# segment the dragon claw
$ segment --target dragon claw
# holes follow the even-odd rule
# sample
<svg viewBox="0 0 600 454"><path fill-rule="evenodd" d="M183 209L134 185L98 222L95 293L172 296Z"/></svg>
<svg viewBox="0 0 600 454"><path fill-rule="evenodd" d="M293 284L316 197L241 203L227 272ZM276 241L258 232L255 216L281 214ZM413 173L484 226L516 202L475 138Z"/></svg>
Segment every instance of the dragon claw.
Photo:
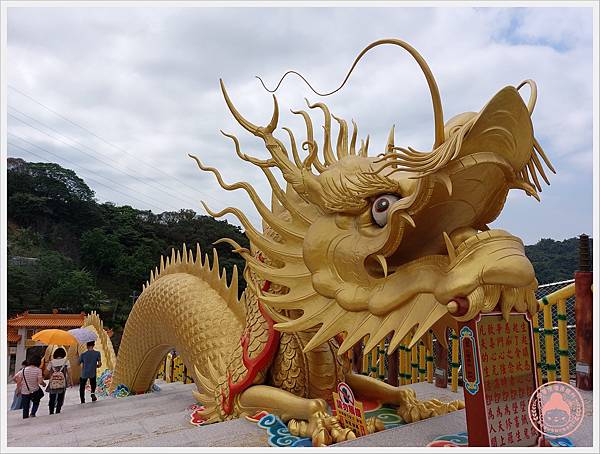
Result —
<svg viewBox="0 0 600 454"><path fill-rule="evenodd" d="M401 405L398 409L398 413L406 423L410 423L426 419L431 417L443 415L456 410L463 409L465 406L463 400L456 400L445 403L437 399L433 399L426 401L420 401L414 398L414 391Z"/></svg>
<svg viewBox="0 0 600 454"><path fill-rule="evenodd" d="M355 439L358 436L350 429L342 427L337 417L328 414L323 412L317 412L308 421L295 419L290 419L287 424L290 434L295 436L306 437L311 437L313 446L328 446L334 443ZM367 418L367 432L372 433L380 431L384 429L384 422L377 417Z"/></svg>

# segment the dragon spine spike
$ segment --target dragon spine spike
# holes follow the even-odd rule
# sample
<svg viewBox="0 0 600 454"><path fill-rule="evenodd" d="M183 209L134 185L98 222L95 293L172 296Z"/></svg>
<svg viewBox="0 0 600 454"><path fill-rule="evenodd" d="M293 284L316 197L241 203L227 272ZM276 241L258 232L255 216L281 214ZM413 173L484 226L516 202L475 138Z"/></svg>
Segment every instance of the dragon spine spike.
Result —
<svg viewBox="0 0 600 454"><path fill-rule="evenodd" d="M237 294L238 280L238 272L237 265L234 264L232 271L231 281L228 287L229 291L229 295L227 300L229 305L233 303L237 304L238 300Z"/></svg>
<svg viewBox="0 0 600 454"><path fill-rule="evenodd" d="M199 243L197 243L196 246L196 255L195 262L197 266L202 267L202 252Z"/></svg>
<svg viewBox="0 0 600 454"><path fill-rule="evenodd" d="M452 182L449 175L445 172L441 171L436 174L437 179L443 184L447 191L448 195L448 196L452 196L452 191L453 189Z"/></svg>
<svg viewBox="0 0 600 454"><path fill-rule="evenodd" d="M220 273L218 256L217 252L215 248L213 248L213 264L211 272L212 282L212 284L216 286L219 282L221 277Z"/></svg>
<svg viewBox="0 0 600 454"><path fill-rule="evenodd" d="M182 246L182 251L181 255L183 263L186 264L188 263L188 256L187 252L186 243L184 242Z"/></svg>
<svg viewBox="0 0 600 454"><path fill-rule="evenodd" d="M165 265L161 256L161 268L151 271L150 280L143 285L143 291L145 290L162 276L175 273L184 272L204 279L223 299L232 310L237 318L243 321L245 316L244 309L240 303L238 296L238 288L239 280L237 268L234 264L231 281L228 285L226 271L223 267L222 274L219 268L219 262L217 250L213 248L213 264L211 268L208 254L204 254L204 264L202 261L202 252L199 244L196 244L196 255L195 259L191 249L187 250L185 245L182 246L182 252L178 251L172 250L172 256L177 258L172 261L167 259ZM186 260L182 260L181 257L186 257Z"/></svg>

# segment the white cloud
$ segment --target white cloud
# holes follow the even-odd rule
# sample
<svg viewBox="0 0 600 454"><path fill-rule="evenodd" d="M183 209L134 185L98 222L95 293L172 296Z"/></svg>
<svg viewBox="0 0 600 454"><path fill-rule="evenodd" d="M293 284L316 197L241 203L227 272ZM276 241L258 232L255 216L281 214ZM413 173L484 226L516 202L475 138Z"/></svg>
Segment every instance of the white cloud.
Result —
<svg viewBox="0 0 600 454"><path fill-rule="evenodd" d="M320 90L330 90L338 85L358 51L371 41L385 37L398 37L414 45L428 61L440 87L446 119L462 111L479 110L502 87L531 77L539 83L539 99L533 119L537 136L562 175L584 175L575 188L570 178L555 178L534 211L539 222L534 226L523 219L518 207L533 202L531 198L511 198L500 220L529 243L551 234L560 238L591 230L591 188L592 146L592 28L590 8L181 8L12 8L8 9L8 83L117 146L113 147L47 111L13 90L9 90L9 105L91 148L85 151L115 165L110 167L9 117L10 131L131 189L131 193L169 210L186 207L202 211L198 199L205 199L213 209L233 204L247 211L256 225L259 219L243 194L222 191L211 176L200 172L186 154L195 153L206 163L219 168L228 182L248 179L268 202L270 196L261 173L247 163L238 162L231 142L219 134L219 128L237 134L246 153L267 157L261 142L247 135L231 118L219 93L218 79L222 76L239 111L258 124L269 120L272 106L269 96L254 78L258 73L271 87L287 69L298 69ZM382 150L391 124L396 124L397 143L425 149L431 146L433 126L429 94L422 74L408 55L390 46L374 50L361 62L345 88L325 100L336 115L357 120L360 138L370 132L372 150ZM304 135L303 122L288 109L306 108L303 98L320 99L296 79L288 78L277 93L282 112L280 125L289 125L299 138ZM566 193L574 189L584 192L572 204L581 225L565 225L559 233L548 227L561 202L545 195ZM148 208L103 186L91 184L101 199ZM9 146L9 155L36 158ZM320 127L320 116L314 114L315 129ZM76 165L63 164L83 174Z"/></svg>

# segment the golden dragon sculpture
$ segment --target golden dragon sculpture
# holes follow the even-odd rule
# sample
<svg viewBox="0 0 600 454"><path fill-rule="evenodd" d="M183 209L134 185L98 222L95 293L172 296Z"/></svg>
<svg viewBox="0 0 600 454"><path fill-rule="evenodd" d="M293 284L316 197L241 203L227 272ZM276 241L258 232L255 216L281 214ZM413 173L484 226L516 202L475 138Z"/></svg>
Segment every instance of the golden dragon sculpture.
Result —
<svg viewBox="0 0 600 454"><path fill-rule="evenodd" d="M434 145L429 152L395 146L393 126L385 150L377 156L368 155L369 137L357 144L357 126L331 114L325 103L307 104L324 116L324 137L320 145L315 138L312 121L307 111L292 111L304 119L307 137L299 144L291 130L284 127L289 145L275 135L280 110L274 94L272 118L266 126L255 126L236 110L221 80L224 99L235 120L247 131L263 141L270 157L264 161L242 152L236 136L222 133L232 140L238 158L260 168L273 191L269 208L249 183L226 184L218 171L193 156L201 170L213 173L221 187L228 191L242 189L248 194L263 220L262 232L255 228L238 208L227 208L217 213L205 208L215 218L230 212L240 220L250 241L250 250L224 238L245 260L246 291L238 299L236 268L229 284L215 251L212 266L199 249L174 252L153 271L127 321L113 377L113 386L121 382L137 393L150 389L159 363L169 349L176 348L193 374L206 422L222 421L266 410L283 418L293 434L312 437L314 445L322 445L354 437L327 410L338 381L345 380L359 397L397 405L402 419L410 422L462 408L462 402L419 401L409 387L393 387L381 381L353 373L345 352L368 335L367 352L389 334L389 353L409 334L413 344L431 329L444 345L446 328L499 305L505 314L512 309L537 311L535 275L521 240L505 231L486 227L500 214L510 189L520 189L539 200L540 177L549 183L541 162L555 171L534 137L531 117L538 93L533 80L501 89L479 113L465 112L444 123L439 91L429 67L416 50L402 40L388 39L372 43L359 54L345 79L365 52L378 45L391 44L405 48L420 65L429 87L434 110ZM528 84L531 96L526 104L517 91ZM367 422L371 432L383 427L377 419ZM332 117L340 127L336 141L332 137ZM286 187L280 187L273 170L281 171Z"/></svg>

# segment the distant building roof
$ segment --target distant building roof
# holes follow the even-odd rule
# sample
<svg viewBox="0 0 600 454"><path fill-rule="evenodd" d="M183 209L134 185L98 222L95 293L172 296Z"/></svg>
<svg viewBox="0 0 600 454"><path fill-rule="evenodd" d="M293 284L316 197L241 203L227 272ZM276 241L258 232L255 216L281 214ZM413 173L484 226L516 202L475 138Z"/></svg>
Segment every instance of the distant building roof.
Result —
<svg viewBox="0 0 600 454"><path fill-rule="evenodd" d="M39 261L39 259L34 257L29 257L13 256L8 259L8 261L10 265L19 266L28 266L33 265Z"/></svg>
<svg viewBox="0 0 600 454"><path fill-rule="evenodd" d="M8 328L7 335L7 339L8 343L17 343L20 341L21 337L18 333L17 329L9 326Z"/></svg>
<svg viewBox="0 0 600 454"><path fill-rule="evenodd" d="M50 314L36 314L25 312L7 321L8 327L21 328L77 328L81 327L84 321L85 315L84 313L76 314L62 314L57 312Z"/></svg>

